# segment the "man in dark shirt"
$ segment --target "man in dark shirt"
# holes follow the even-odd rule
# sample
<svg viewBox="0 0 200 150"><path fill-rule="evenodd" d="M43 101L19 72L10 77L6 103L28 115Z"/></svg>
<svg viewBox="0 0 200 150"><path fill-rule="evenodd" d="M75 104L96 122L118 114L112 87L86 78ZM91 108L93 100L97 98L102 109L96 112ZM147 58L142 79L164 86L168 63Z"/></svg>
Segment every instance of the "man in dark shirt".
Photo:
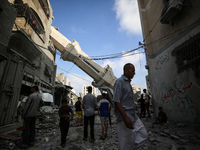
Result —
<svg viewBox="0 0 200 150"><path fill-rule="evenodd" d="M61 146L64 147L65 147L66 141L66 137L68 133L70 121L70 112L71 114L71 119L73 119L73 112L71 108L72 107L69 107L66 99L63 99L62 102L62 106L60 108L58 114L59 112L60 121L59 126L60 124L61 138Z"/></svg>
<svg viewBox="0 0 200 150"><path fill-rule="evenodd" d="M143 94L141 94L141 98L137 101L140 103L141 109L140 117L145 117L145 110L146 112L145 107L145 99L143 98Z"/></svg>
<svg viewBox="0 0 200 150"><path fill-rule="evenodd" d="M21 146L22 149L26 149L30 146L33 146L35 141L35 128L36 118L38 115L39 109L43 104L42 97L40 93L39 92L39 88L38 86L35 86L31 87L31 93L28 98L24 106L23 111L22 118L23 118L25 123L25 127L26 127L22 134L22 142L23 144Z"/></svg>

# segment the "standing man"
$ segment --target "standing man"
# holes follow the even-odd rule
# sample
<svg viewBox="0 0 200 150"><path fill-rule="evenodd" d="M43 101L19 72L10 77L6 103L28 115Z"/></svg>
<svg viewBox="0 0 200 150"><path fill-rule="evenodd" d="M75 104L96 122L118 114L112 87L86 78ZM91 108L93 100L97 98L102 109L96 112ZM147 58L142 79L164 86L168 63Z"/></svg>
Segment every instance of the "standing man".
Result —
<svg viewBox="0 0 200 150"><path fill-rule="evenodd" d="M83 97L83 102L82 106L84 110L84 136L83 140L86 141L87 141L88 133L88 120L90 123L90 132L91 142L92 144L95 140L94 135L94 124L95 114L95 110L97 102L97 100L95 96L91 94L92 92L92 87L90 86L86 89L88 90L88 94Z"/></svg>
<svg viewBox="0 0 200 150"><path fill-rule="evenodd" d="M145 108L147 111L149 119L150 117L151 119L149 108L150 101L150 97L148 93L147 94L146 89L143 89L144 94L143 98L144 96L145 102Z"/></svg>
<svg viewBox="0 0 200 150"><path fill-rule="evenodd" d="M145 110L146 112L145 107L145 99L142 97L145 95L141 94L141 98L137 101L139 102L141 107L140 106L141 110L140 117L143 117L144 119L145 115Z"/></svg>
<svg viewBox="0 0 200 150"><path fill-rule="evenodd" d="M133 95L133 90L130 83L135 74L135 68L133 64L129 63L125 64L123 69L124 73L121 77L117 79L114 85L113 94L113 100L115 104L115 114L117 121L117 128L119 145L119 149L122 150L128 150L132 149L132 141L131 137L132 133L132 129L134 129L134 124L138 117L135 112L135 109Z"/></svg>
<svg viewBox="0 0 200 150"><path fill-rule="evenodd" d="M83 123L83 117L82 108L81 99L83 98L79 97L78 96L78 100L75 104L76 112L76 126L78 126L78 122L79 118L81 118L80 125L84 124Z"/></svg>
<svg viewBox="0 0 200 150"><path fill-rule="evenodd" d="M41 94L38 92L39 90L38 86L34 86L32 87L31 88L31 93L33 94L30 94L27 100L23 110L23 114L22 118L24 118L25 126L25 130L23 132L22 137L22 141L23 143L21 147L25 149L29 147L34 145L35 137L35 128L36 118L38 114L39 109L42 105L43 103Z"/></svg>

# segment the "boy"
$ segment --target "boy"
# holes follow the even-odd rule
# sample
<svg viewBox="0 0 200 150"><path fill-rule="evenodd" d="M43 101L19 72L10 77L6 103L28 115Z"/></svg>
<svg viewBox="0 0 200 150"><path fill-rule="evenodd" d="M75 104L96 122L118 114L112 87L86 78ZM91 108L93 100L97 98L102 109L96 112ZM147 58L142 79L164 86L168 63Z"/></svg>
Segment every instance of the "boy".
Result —
<svg viewBox="0 0 200 150"><path fill-rule="evenodd" d="M83 125L83 114L82 110L81 97L78 97L78 101L75 103L76 113L76 126L78 126L78 119L81 118L80 126L81 125Z"/></svg>
<svg viewBox="0 0 200 150"><path fill-rule="evenodd" d="M107 139L107 132L108 126L109 116L110 108L110 104L108 100L106 98L107 95L104 93L102 94L102 98L99 102L97 106L98 106L98 114L101 118L102 128L102 136L100 138L101 140L105 140L106 137ZM105 128L105 132L104 134L104 130ZM99 112L100 109L100 114Z"/></svg>
<svg viewBox="0 0 200 150"><path fill-rule="evenodd" d="M70 121L70 117L69 113L71 113L71 121L73 118L73 112L71 108L69 107L66 99L63 99L62 102L62 106L60 108L58 113L59 113L60 120L59 127L60 125L61 137L61 145L59 146L64 147L65 147L66 141L66 135L67 137Z"/></svg>
<svg viewBox="0 0 200 150"><path fill-rule="evenodd" d="M165 112L164 112L162 107L159 107L159 112L157 117L156 118L155 123L166 123L168 119L168 118Z"/></svg>

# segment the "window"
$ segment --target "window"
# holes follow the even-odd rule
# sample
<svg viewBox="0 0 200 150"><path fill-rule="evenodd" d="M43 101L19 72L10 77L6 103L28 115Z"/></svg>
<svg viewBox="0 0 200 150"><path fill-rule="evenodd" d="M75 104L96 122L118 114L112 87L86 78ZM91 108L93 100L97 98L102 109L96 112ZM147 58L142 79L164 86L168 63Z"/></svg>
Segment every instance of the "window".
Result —
<svg viewBox="0 0 200 150"><path fill-rule="evenodd" d="M26 24L25 22L24 26L28 23L33 29L43 42L44 42L44 38L45 34L44 27L41 20L40 19L36 12L26 4L16 4L12 5L14 6L17 12L17 17L24 17L26 20Z"/></svg>
<svg viewBox="0 0 200 150"><path fill-rule="evenodd" d="M49 19L49 15L50 17L49 13L50 14L49 8L49 4L48 6L47 0L39 0L39 2L47 18Z"/></svg>
<svg viewBox="0 0 200 150"><path fill-rule="evenodd" d="M176 58L176 62L178 69L179 73L180 72L187 68L193 64L199 62L200 60L200 33L197 34L197 35L191 38L187 41L185 42L180 46L174 50L173 49L172 56L173 54Z"/></svg>

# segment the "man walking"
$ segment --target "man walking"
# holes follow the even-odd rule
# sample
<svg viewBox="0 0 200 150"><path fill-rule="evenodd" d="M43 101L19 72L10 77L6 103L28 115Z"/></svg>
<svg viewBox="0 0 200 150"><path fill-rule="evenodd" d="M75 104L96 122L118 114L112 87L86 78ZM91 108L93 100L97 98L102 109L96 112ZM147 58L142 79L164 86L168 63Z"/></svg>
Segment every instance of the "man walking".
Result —
<svg viewBox="0 0 200 150"><path fill-rule="evenodd" d="M133 97L133 90L130 83L135 74L135 68L133 64L129 63L125 64L123 69L124 73L121 77L117 79L114 85L113 94L113 100L115 104L115 114L117 121L117 128L119 145L119 149L122 150L128 150L132 149L132 141L133 141L131 137L133 132L132 129L134 129L134 124L138 118L138 117L135 112L135 109Z"/></svg>
<svg viewBox="0 0 200 150"><path fill-rule="evenodd" d="M86 89L88 90L88 94L83 97L83 102L82 106L84 110L84 136L83 140L86 141L87 141L88 133L88 120L90 123L90 132L91 142L92 144L95 140L94 135L94 124L95 114L95 110L97 102L97 100L95 96L91 94L92 92L92 87L90 86Z"/></svg>
<svg viewBox="0 0 200 150"><path fill-rule="evenodd" d="M43 103L41 94L38 92L39 90L38 86L35 86L31 87L31 93L33 94L30 94L27 100L23 110L23 114L22 118L24 118L25 125L25 129L22 134L22 141L23 143L21 147L25 149L29 147L34 145L35 137L35 128L36 118L38 114L39 109L42 105Z"/></svg>

